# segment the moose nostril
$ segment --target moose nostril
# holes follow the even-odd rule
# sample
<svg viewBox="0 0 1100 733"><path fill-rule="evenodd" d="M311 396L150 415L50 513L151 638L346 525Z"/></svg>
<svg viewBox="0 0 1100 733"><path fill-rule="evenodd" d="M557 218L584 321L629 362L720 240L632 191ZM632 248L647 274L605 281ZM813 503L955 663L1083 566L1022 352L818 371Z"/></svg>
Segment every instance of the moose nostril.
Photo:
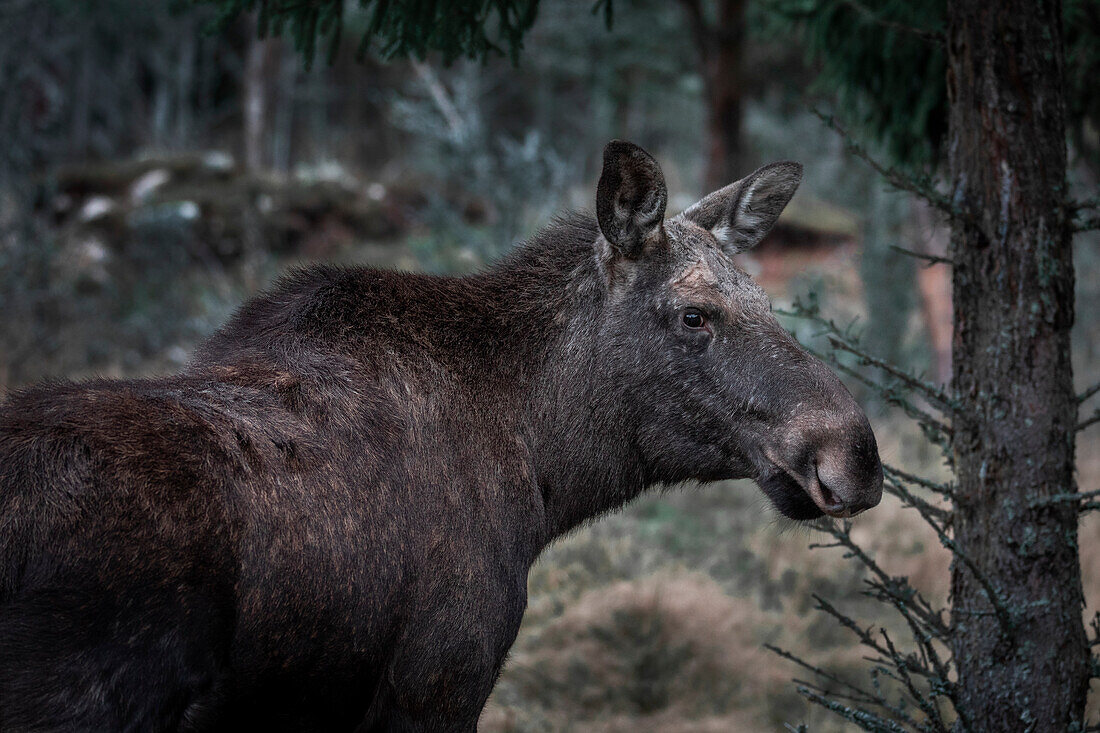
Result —
<svg viewBox="0 0 1100 733"><path fill-rule="evenodd" d="M833 510L841 510L845 507L845 503L823 482L819 479L819 485L821 492L823 502L826 508Z"/></svg>
<svg viewBox="0 0 1100 733"><path fill-rule="evenodd" d="M821 467L819 461L815 458L812 463L813 467L814 477L820 491L820 497L823 505L822 508L827 510L842 509L845 504L829 486L821 475Z"/></svg>

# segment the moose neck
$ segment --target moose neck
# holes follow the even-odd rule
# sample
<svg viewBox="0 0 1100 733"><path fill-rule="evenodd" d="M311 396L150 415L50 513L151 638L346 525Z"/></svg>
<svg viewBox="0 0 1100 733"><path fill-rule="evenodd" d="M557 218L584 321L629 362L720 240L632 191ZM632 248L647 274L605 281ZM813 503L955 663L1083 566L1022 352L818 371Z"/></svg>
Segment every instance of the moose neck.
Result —
<svg viewBox="0 0 1100 733"><path fill-rule="evenodd" d="M636 495L648 481L635 449L629 421L622 418L619 386L604 376L598 329L606 304L606 284L595 252L599 229L592 218L577 215L557 221L487 271L468 277L457 278L320 267L289 277L275 290L250 302L201 347L190 369L194 373L247 362L237 373L249 373L257 354L266 354L275 368L294 373L301 349L289 342L274 350L270 344L279 334L305 336L310 344L327 343L336 352L361 362L366 372L394 382L397 395L419 379L426 390L435 391L440 372L469 388L485 417L514 432L527 446L539 489L545 526L536 531L547 542L582 522L618 506ZM316 400L325 401L327 387L316 390Z"/></svg>
<svg viewBox="0 0 1100 733"><path fill-rule="evenodd" d="M606 285L595 255L594 242L599 233L592 221L559 222L478 279L492 292L509 325L510 351L505 368L518 379L511 380L509 388L533 462L546 516L545 538L547 542L589 519L616 508L635 497L648 482L643 463L637 453L628 422L622 413L619 391L603 377L597 327L606 300Z"/></svg>

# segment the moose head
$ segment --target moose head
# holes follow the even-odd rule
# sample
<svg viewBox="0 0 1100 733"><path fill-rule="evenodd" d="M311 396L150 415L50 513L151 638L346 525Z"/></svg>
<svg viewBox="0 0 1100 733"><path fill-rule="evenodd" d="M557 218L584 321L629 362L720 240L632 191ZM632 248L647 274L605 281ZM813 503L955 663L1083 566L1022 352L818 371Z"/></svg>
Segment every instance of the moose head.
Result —
<svg viewBox="0 0 1100 733"><path fill-rule="evenodd" d="M666 219L667 189L659 164L646 152L632 143L613 141L606 146L596 200L598 226L597 255L606 285L606 302L600 324L601 366L642 458L652 480L667 482L748 477L754 479L782 514L797 520L821 516L850 517L879 503L884 478L875 439L866 416L847 389L827 367L801 347L774 317L768 296L732 259L759 244L800 185L802 166L792 162L774 162L709 195L674 217Z"/></svg>

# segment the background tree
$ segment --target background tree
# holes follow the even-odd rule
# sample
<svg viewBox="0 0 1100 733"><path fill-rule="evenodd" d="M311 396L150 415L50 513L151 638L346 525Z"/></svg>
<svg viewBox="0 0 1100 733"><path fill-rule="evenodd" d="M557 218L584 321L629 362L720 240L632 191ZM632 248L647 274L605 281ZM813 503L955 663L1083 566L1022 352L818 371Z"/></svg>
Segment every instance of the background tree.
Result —
<svg viewBox="0 0 1100 733"><path fill-rule="evenodd" d="M714 190L741 177L748 168L744 159L741 127L743 114L745 83L743 72L743 59L746 30L746 0L718 0L713 10L701 0L680 0L688 18L694 43L699 53L707 106L707 160L703 183L705 190Z"/></svg>
<svg viewBox="0 0 1100 733"><path fill-rule="evenodd" d="M1079 398L1074 394L1069 333L1074 314L1073 231L1092 226L1073 224L1078 205L1068 197L1066 135L1093 114L1092 94L1072 103L1064 95L1094 63L1091 47L1081 41L1090 31L1076 23L1070 34L1074 62L1067 66L1063 18L1079 20L1089 12L1072 3L963 0L911 4L831 2L777 3L779 16L801 28L822 68L821 88L835 87L852 103L842 115L884 141L904 170L877 165L890 181L925 198L950 220L952 235L950 260L954 285L954 370L950 395L919 388L951 421L939 429L958 483L942 489L953 501L953 511L936 519L927 506L925 510L953 551L951 625L940 627L933 616L911 619L923 663L913 664L893 655L899 677L908 680L920 669L932 683L928 694L914 693L935 730L940 717L930 701L948 697L964 730L1082 730L1088 682L1095 671L1081 618L1083 600L1077 538L1079 511L1092 494L1078 494L1073 472ZM935 638L950 646L957 682L936 659ZM946 167L947 196L932 186L932 173ZM852 43L831 45L842 33L848 33ZM895 649L887 638L887 660ZM951 151L943 165L940 150ZM878 33L855 33L874 26Z"/></svg>
<svg viewBox="0 0 1100 733"><path fill-rule="evenodd" d="M359 55L365 55L372 47L382 58L413 57L423 60L429 53L438 53L447 66L462 56L483 60L495 54L518 59L524 36L535 23L539 7L538 0L466 0L462 2L366 3L359 13L361 20ZM742 120L746 86L743 74L747 0L681 0L705 87L707 151L703 185L710 191L742 176L748 166L742 148ZM347 12L344 3L337 0L314 0L305 3L276 0L198 0L219 5L220 25L225 25L244 12L256 10L260 35L288 35L310 65L318 43L327 48L330 59L335 57L344 34ZM612 0L596 0L591 7L594 15L602 15L609 29L615 16ZM627 14L644 17L655 9L644 6L627 8Z"/></svg>
<svg viewBox="0 0 1100 733"><path fill-rule="evenodd" d="M1010 729L1028 720L1035 730L1066 731L1081 725L1090 674L1090 654L1080 614L1084 605L1077 551L1078 498L1074 475L1074 447L1078 405L1072 379L1070 331L1074 319L1073 206L1067 196L1063 18L1060 0L1004 0L992 6L981 0L949 0L947 25L949 122L948 163L953 205L952 248L955 318L953 445L958 481L953 522L955 542L992 584L985 588L972 570L957 562L951 575L954 607L952 645L959 672L958 710L978 730Z"/></svg>

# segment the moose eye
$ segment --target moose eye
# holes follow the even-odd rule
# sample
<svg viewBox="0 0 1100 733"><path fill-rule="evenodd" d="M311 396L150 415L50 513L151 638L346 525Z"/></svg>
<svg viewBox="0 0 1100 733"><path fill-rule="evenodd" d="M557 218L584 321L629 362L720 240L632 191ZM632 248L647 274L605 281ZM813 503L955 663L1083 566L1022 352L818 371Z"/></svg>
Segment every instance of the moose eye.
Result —
<svg viewBox="0 0 1100 733"><path fill-rule="evenodd" d="M702 329L706 323L706 319L704 315L699 309L693 308L689 308L683 313L682 320L684 325L690 329Z"/></svg>

